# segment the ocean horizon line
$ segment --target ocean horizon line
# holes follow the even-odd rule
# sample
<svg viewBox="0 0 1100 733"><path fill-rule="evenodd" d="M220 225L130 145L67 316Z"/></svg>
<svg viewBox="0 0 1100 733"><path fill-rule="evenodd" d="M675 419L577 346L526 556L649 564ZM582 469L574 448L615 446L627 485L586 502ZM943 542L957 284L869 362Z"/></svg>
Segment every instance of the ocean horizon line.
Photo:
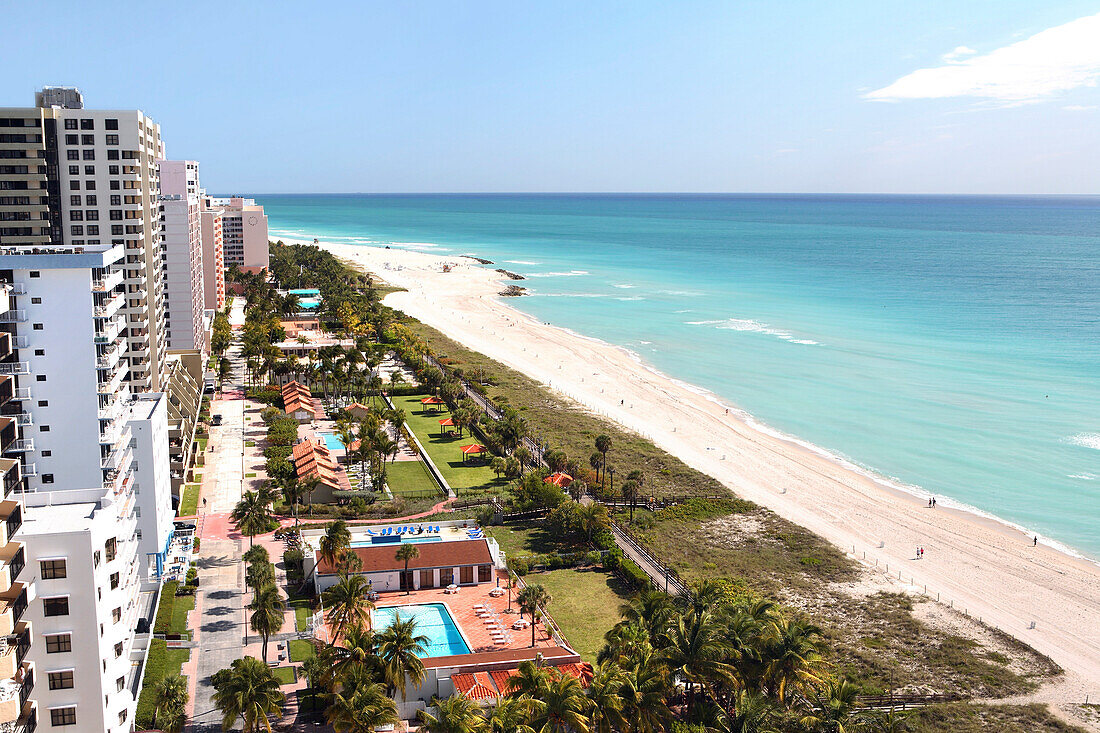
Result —
<svg viewBox="0 0 1100 733"><path fill-rule="evenodd" d="M541 197L554 198L584 197L589 198L670 198L772 200L901 200L938 201L956 199L976 201L1005 200L1067 200L1100 202L1100 193L919 193L821 192L701 192L557 191L482 191L460 192L435 191L431 192L384 192L335 191L331 192L273 192L217 193L211 195L217 197L248 197L265 196L298 197L320 196L331 197L435 197L439 196L477 198Z"/></svg>

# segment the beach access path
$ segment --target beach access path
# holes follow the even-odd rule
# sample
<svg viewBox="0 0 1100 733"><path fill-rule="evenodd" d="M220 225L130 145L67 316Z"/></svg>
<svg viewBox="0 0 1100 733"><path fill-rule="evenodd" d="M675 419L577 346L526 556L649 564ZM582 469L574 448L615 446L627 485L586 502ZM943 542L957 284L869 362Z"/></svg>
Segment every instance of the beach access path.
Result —
<svg viewBox="0 0 1100 733"><path fill-rule="evenodd" d="M625 350L542 323L500 300L501 275L468 259L376 247L321 243L327 250L403 290L387 295L386 303L442 331L455 340L537 380L584 407L641 434L695 468L713 476L737 493L832 541L851 556L886 577L886 567L898 588L927 593L1029 644L1066 669L1065 695L1081 701L1100 698L1100 566L1043 545L1032 547L1031 538L995 520L944 507L927 508L927 499L896 490L817 452L758 427L713 397L696 392L643 364ZM926 548L923 560L914 555L917 546Z"/></svg>

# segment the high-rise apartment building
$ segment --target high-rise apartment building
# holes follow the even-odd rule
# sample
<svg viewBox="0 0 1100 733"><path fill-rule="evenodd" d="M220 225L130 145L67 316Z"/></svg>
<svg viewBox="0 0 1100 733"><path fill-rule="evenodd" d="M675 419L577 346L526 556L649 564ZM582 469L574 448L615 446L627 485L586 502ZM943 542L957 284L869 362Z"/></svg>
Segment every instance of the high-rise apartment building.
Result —
<svg viewBox="0 0 1100 733"><path fill-rule="evenodd" d="M207 209L204 204L201 214L201 227L205 308L212 310L220 310L224 308L226 300L224 255L223 248L222 209Z"/></svg>
<svg viewBox="0 0 1100 733"><path fill-rule="evenodd" d="M157 160L165 156L158 125L138 110L85 110L80 92L70 88L48 88L37 94L35 108L0 108L0 244L0 248L10 245L65 245L73 247L94 247L107 244L124 246L124 326L129 354L125 379L138 391L162 390L166 355L164 320L161 219Z"/></svg>
<svg viewBox="0 0 1100 733"><path fill-rule="evenodd" d="M207 350L206 338L203 257L199 195L198 163L194 161L160 161L160 202L163 213L165 301L166 310L165 321L167 347L172 350Z"/></svg>
<svg viewBox="0 0 1100 733"><path fill-rule="evenodd" d="M220 198L206 196L204 200L204 210L221 210L224 265L227 269L234 265L243 268L267 268L269 264L268 222L262 206L256 204L254 200L237 197Z"/></svg>

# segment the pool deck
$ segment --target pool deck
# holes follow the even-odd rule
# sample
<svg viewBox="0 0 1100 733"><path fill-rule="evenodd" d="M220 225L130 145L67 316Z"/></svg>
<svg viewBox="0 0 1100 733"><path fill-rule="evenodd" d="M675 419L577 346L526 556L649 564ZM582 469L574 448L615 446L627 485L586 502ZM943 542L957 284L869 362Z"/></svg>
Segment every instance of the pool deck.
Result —
<svg viewBox="0 0 1100 733"><path fill-rule="evenodd" d="M378 608L435 603L445 603L454 621L461 631L472 653L490 652L531 648L531 629L511 630L511 624L520 617L518 604L514 601L518 589L512 590L512 614L507 613L508 595L496 599L488 594L496 586L491 581L473 586L458 586L458 593L447 593L441 588L414 590L407 594L403 592L382 593L376 603ZM492 638L484 621L474 611L474 604L481 604L495 611L510 638L507 642L499 643ZM550 648L558 646L540 622L536 627L536 648ZM502 589L505 585L505 572L497 570Z"/></svg>

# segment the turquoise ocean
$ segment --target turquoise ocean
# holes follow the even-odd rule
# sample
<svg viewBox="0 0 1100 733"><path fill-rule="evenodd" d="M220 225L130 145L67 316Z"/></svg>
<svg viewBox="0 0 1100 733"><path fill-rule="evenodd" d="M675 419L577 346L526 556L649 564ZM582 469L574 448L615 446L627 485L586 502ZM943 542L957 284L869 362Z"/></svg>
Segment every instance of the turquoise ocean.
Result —
<svg viewBox="0 0 1100 733"><path fill-rule="evenodd" d="M630 349L644 362L749 413L760 423L900 483L923 497L933 495L1006 520L1100 560L1100 198L635 195L256 195L268 213L271 234L396 247L443 254L475 254L526 277L530 295L508 302L539 319Z"/></svg>

